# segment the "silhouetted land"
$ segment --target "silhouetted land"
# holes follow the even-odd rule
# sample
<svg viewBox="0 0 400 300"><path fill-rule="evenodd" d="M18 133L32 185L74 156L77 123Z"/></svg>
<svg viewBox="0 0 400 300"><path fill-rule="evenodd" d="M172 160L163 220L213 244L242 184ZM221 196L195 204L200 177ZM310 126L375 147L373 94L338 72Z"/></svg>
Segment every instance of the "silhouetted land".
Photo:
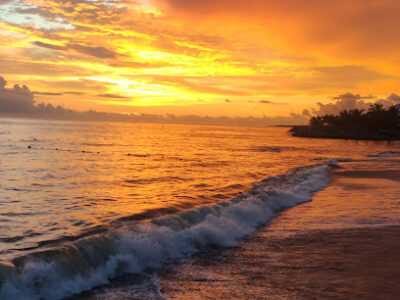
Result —
<svg viewBox="0 0 400 300"><path fill-rule="evenodd" d="M385 108L379 104L374 104L366 111L357 109L341 111L339 115L330 115L311 117L309 125L299 126L293 126L290 130L293 136L301 137L322 138L347 139L372 140L400 140L400 105Z"/></svg>

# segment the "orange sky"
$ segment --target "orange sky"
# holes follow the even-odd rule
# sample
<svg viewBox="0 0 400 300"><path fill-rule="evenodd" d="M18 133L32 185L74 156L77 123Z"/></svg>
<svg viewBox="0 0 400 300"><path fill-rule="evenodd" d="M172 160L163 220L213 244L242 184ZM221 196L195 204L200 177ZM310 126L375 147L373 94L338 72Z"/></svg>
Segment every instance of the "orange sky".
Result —
<svg viewBox="0 0 400 300"><path fill-rule="evenodd" d="M287 115L315 107L317 102L333 102L331 97L348 92L385 97L392 93L399 93L400 55L400 0L282 0L278 1L260 0L112 0L106 1L86 0L0 0L0 73L10 84L25 84L35 93L36 102L48 102L81 111L91 109L114 112L163 113L236 116Z"/></svg>

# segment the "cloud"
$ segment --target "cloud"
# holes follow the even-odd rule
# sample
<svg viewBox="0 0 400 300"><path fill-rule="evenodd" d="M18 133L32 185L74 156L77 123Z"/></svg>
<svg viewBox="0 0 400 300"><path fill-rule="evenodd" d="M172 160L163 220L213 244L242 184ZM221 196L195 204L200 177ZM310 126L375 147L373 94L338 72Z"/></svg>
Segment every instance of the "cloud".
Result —
<svg viewBox="0 0 400 300"><path fill-rule="evenodd" d="M391 101L398 102L400 102L400 96L394 93L392 93L387 99Z"/></svg>
<svg viewBox="0 0 400 300"><path fill-rule="evenodd" d="M321 102L317 102L317 108L312 109L312 113L316 115L325 115L329 114L336 115L340 112L344 110L360 109L367 110L371 104L376 103L381 104L385 106L389 106L400 103L400 97L396 94L392 94L384 99L379 99L373 102L367 102L363 100L377 99L377 97L371 95L367 96L361 96L360 94L346 93L331 98L337 101L333 103L322 104Z"/></svg>
<svg viewBox="0 0 400 300"><path fill-rule="evenodd" d="M128 97L117 94L107 93L103 94L99 94L96 96L100 97L111 98L119 98L123 99L130 98Z"/></svg>
<svg viewBox="0 0 400 300"><path fill-rule="evenodd" d="M34 94L30 91L28 87L24 85L22 87L18 84L13 86L13 88L7 88L7 83L5 79L0 76L0 112L30 112L34 110L34 102L33 98Z"/></svg>
<svg viewBox="0 0 400 300"><path fill-rule="evenodd" d="M312 116L309 110L304 109L302 112L302 116L307 117L305 118L310 118Z"/></svg>
<svg viewBox="0 0 400 300"><path fill-rule="evenodd" d="M37 91L33 92L34 95L38 95L51 96L59 96L63 95L63 93L51 92L38 92Z"/></svg>
<svg viewBox="0 0 400 300"><path fill-rule="evenodd" d="M7 84L7 82L1 75L0 77L0 89L4 89Z"/></svg>
<svg viewBox="0 0 400 300"><path fill-rule="evenodd" d="M400 21L398 14L400 7L400 2L396 0L355 0L351 1L345 0L328 1L312 0L282 0L278 1L246 0L158 0L159 4L167 3L165 10L176 17L204 24L209 23L213 27L218 20L226 24L235 24L239 27L251 24L256 24L263 28L270 36L275 38L283 44L294 44L297 51L301 48L308 49L318 47L339 56L347 56L356 55L361 56L381 54L386 52L393 53L393 48L399 49Z"/></svg>
<svg viewBox="0 0 400 300"><path fill-rule="evenodd" d="M102 47L98 47L86 46L78 44L68 44L68 47L75 50L75 51L91 56L99 58L114 58L116 55L116 53L106 48Z"/></svg>
<svg viewBox="0 0 400 300"><path fill-rule="evenodd" d="M229 99L225 99L225 102L229 103L233 102Z"/></svg>
<svg viewBox="0 0 400 300"><path fill-rule="evenodd" d="M350 1L284 0L280 1L244 0L167 0L119 1L74 0L28 1L32 5L22 5L23 1L13 1L24 14L37 14L48 20L62 20L75 26L74 30L37 30L8 26L12 36L17 33L26 37L16 38L14 43L3 42L0 57L0 69L16 78L15 74L21 74L21 78L35 78L31 86L44 86L46 80L52 85L57 84L61 92L60 82L66 80L79 80L96 77L124 82L120 87L113 88L113 92L124 94L129 83L148 76L139 85L131 84L130 93L137 94L138 101L152 105L159 103L178 103L182 106L188 106L199 98L209 102L222 102L227 97L234 97L234 105L225 106L231 111L244 102L235 99L255 99L253 103L265 104L278 112L279 108L257 100L267 96L294 95L293 103L299 111L302 99L308 98L309 103L321 95L330 95L347 90L356 90L368 94L372 88L379 94L399 80L378 72L397 72L398 64L395 59L388 60L383 56L376 50L376 60L357 60L371 48L363 46L363 51L349 60L340 59L342 46L356 46L359 35L347 33L356 29L374 37L375 30L364 30L364 23L360 26L359 17L373 23L379 18L382 22L386 22L381 13L397 6L395 2L366 0L368 5L359 5L361 0ZM107 89L98 90L82 86L89 97L76 97L76 106L87 107L100 102L94 95L107 92ZM154 88L167 92L155 96L141 93ZM392 26L380 31L379 36L389 35L392 41ZM389 43L377 44L372 39L370 47L388 47ZM365 18L368 6L372 6L373 17ZM164 79L152 84L151 79L164 75ZM161 14L147 13L155 7ZM66 95L56 101L69 101ZM124 111L126 106L112 109ZM385 61L395 66L385 67ZM326 49L335 53L326 53ZM301 47L308 47L307 52Z"/></svg>
<svg viewBox="0 0 400 300"><path fill-rule="evenodd" d="M393 93L385 99L380 99L377 101L375 102L381 104L387 107L388 106L390 106L400 104L400 96L394 93Z"/></svg>
<svg viewBox="0 0 400 300"><path fill-rule="evenodd" d="M267 100L260 100L259 103L264 104L272 104L272 102Z"/></svg>
<svg viewBox="0 0 400 300"><path fill-rule="evenodd" d="M38 41L35 41L31 43L33 44L40 47L49 49L54 50L64 50L68 49L64 46L62 46L51 44Z"/></svg>
<svg viewBox="0 0 400 300"><path fill-rule="evenodd" d="M15 25L32 29L39 30L47 31L56 30L70 30L75 29L75 26L69 23L63 18L59 15L42 10L41 7L37 6L26 1L10 0L12 1L0 1L0 19L9 23Z"/></svg>
<svg viewBox="0 0 400 300"><path fill-rule="evenodd" d="M369 99L373 99L377 97L371 95L367 96L362 96L359 94L354 94L349 92L347 93L332 97L332 99L337 100L354 100Z"/></svg>
<svg viewBox="0 0 400 300"><path fill-rule="evenodd" d="M63 94L76 95L82 95L85 93L81 92L71 91L66 91L68 92L63 92Z"/></svg>
<svg viewBox="0 0 400 300"><path fill-rule="evenodd" d="M65 46L61 46L53 44L46 43L38 41L35 41L31 43L37 46L48 49L60 51L67 51L68 49L72 49L80 53L98 58L115 58L116 54L116 53L104 47L96 46L89 46L78 44L68 44Z"/></svg>
<svg viewBox="0 0 400 300"><path fill-rule="evenodd" d="M268 100L261 100L257 101L249 100L248 102L253 103L266 104L277 105L281 105L283 104L284 105L288 103L279 103Z"/></svg>

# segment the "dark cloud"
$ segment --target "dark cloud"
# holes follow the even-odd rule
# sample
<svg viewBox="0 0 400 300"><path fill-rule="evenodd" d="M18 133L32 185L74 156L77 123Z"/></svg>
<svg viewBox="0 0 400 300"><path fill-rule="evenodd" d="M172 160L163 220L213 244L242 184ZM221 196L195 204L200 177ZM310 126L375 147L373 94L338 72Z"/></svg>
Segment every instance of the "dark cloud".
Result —
<svg viewBox="0 0 400 300"><path fill-rule="evenodd" d="M288 104L286 103L279 103L267 100L262 100L258 101L258 103L263 104L268 104L277 105ZM250 100L249 102L253 103L255 102Z"/></svg>
<svg viewBox="0 0 400 300"><path fill-rule="evenodd" d="M359 94L354 94L349 92L347 93L332 97L332 99L337 100L353 100L370 99L375 99L376 97L371 95L367 96L362 96Z"/></svg>
<svg viewBox="0 0 400 300"><path fill-rule="evenodd" d="M305 109L304 109L302 113L302 117L303 116L307 118L308 118L312 116L309 110Z"/></svg>
<svg viewBox="0 0 400 300"><path fill-rule="evenodd" d="M400 102L400 96L394 93L393 93L386 99L396 102Z"/></svg>
<svg viewBox="0 0 400 300"><path fill-rule="evenodd" d="M62 93L34 92L30 91L30 89L25 85L20 86L18 83L11 88L7 88L7 83L5 79L0 75L0 113L11 113L22 114L33 117L39 114L58 115L69 113L73 112L73 111L65 109L60 106L56 107L50 104L46 104L42 103L38 104L35 104L34 97L36 95L48 95L55 96L62 95Z"/></svg>
<svg viewBox="0 0 400 300"><path fill-rule="evenodd" d="M97 95L98 97L113 98L119 98L123 99L130 98L128 97L117 94L105 93L107 94L101 94Z"/></svg>
<svg viewBox="0 0 400 300"><path fill-rule="evenodd" d="M51 96L59 96L63 95L63 93L59 93L47 92L38 92L37 91L33 92L34 95L38 95Z"/></svg>
<svg viewBox="0 0 400 300"><path fill-rule="evenodd" d="M4 78L0 76L0 112L30 112L34 110L34 101L33 97L34 95L27 86L14 85L14 88L6 88L7 83Z"/></svg>
<svg viewBox="0 0 400 300"><path fill-rule="evenodd" d="M1 75L0 77L0 89L4 89L7 84L7 82Z"/></svg>
<svg viewBox="0 0 400 300"><path fill-rule="evenodd" d="M40 47L59 51L65 51L69 49L72 49L80 53L99 58L114 58L116 55L116 53L104 47L96 46L89 46L78 44L69 44L65 46L61 46L42 42L38 41L35 41L31 43L33 44Z"/></svg>
<svg viewBox="0 0 400 300"><path fill-rule="evenodd" d="M229 103L233 102L229 99L225 99L225 102Z"/></svg>
<svg viewBox="0 0 400 300"><path fill-rule="evenodd" d="M31 43L33 44L40 47L54 50L64 50L68 49L64 46L62 46L51 44L38 41L35 41Z"/></svg>
<svg viewBox="0 0 400 300"><path fill-rule="evenodd" d="M68 92L63 92L63 94L76 95L82 95L85 93L73 91L66 91Z"/></svg>
<svg viewBox="0 0 400 300"><path fill-rule="evenodd" d="M394 93L393 93L385 99L380 99L377 101L376 102L385 106L388 107L388 106L400 104L400 96Z"/></svg>
<svg viewBox="0 0 400 300"><path fill-rule="evenodd" d="M114 58L116 55L116 53L106 48L102 47L98 47L86 46L78 44L68 44L68 47L75 50L75 51L91 56L99 58Z"/></svg>

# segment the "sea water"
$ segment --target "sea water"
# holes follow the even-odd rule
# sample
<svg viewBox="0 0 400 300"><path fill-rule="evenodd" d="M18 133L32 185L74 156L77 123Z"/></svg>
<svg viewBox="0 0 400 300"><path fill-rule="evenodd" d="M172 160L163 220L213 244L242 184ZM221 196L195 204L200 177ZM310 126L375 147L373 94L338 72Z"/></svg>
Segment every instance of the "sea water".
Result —
<svg viewBox="0 0 400 300"><path fill-rule="evenodd" d="M141 274L150 270L157 270L171 263L213 247L229 247L237 245L241 239L276 216L280 211L311 200L314 193L328 186L338 167L341 171L382 170L397 172L400 143L292 138L284 127L240 127L228 126L73 122L0 119L0 299L62 299L107 283L113 278L127 274ZM387 201L375 207L373 202L368 204L372 209L359 218L366 224L372 219L385 223L397 222L399 209L388 196ZM300 222L300 226L326 227L326 216L332 222L327 226L346 226L355 222L343 219L343 214L329 214L329 203L312 222ZM299 220L310 219L306 212Z"/></svg>

